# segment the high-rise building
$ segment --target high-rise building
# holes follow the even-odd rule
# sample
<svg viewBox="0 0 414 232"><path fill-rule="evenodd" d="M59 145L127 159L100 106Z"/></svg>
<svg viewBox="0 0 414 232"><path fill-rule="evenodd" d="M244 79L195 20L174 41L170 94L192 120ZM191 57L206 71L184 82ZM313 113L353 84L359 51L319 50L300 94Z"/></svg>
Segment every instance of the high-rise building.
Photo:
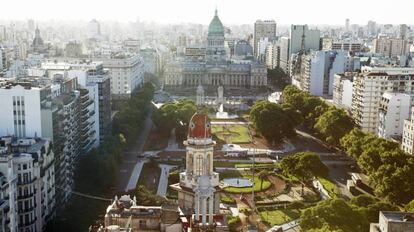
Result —
<svg viewBox="0 0 414 232"><path fill-rule="evenodd" d="M13 230L12 227L17 228L10 223L9 230L4 231L44 231L46 227L47 222L54 218L55 210L55 174L54 163L55 157L49 140L38 138L28 138L0 137L0 171L6 179L13 179L18 180L10 182L9 191L9 209L16 212L17 222L17 226L18 230Z"/></svg>
<svg viewBox="0 0 414 232"><path fill-rule="evenodd" d="M96 19L92 19L88 24L87 28L88 32L88 38L92 38L96 39L100 38L101 34L101 29L100 24Z"/></svg>
<svg viewBox="0 0 414 232"><path fill-rule="evenodd" d="M399 139L403 132L404 124L404 120L408 119L409 117L411 101L411 96L407 94L403 93L397 93L385 92L382 97L380 103L379 111L379 115L378 136L384 138L394 138Z"/></svg>
<svg viewBox="0 0 414 232"><path fill-rule="evenodd" d="M281 40L281 51L280 60L281 68L286 71L289 71L289 61L292 54L295 54L301 51L314 50L320 50L320 30L313 30L309 29L307 25L291 25L289 38L286 42L286 39Z"/></svg>
<svg viewBox="0 0 414 232"><path fill-rule="evenodd" d="M331 51L311 51L303 54L292 54L290 75L292 80L292 84L296 86L300 89L316 96L333 95L333 89L334 75L353 71L360 66L355 67L354 58L345 52Z"/></svg>
<svg viewBox="0 0 414 232"><path fill-rule="evenodd" d="M345 21L345 31L348 32L349 32L350 28L349 29L350 23L350 21L348 17Z"/></svg>
<svg viewBox="0 0 414 232"><path fill-rule="evenodd" d="M352 115L357 125L365 132L378 133L379 115L380 105L382 97L385 92L393 92L404 93L412 95L412 89L414 89L414 68L384 67L369 67L365 66L361 68L361 73L355 76L354 77L353 86Z"/></svg>
<svg viewBox="0 0 414 232"><path fill-rule="evenodd" d="M263 20L257 20L254 25L254 39L253 37L254 43L254 54L257 59L259 53L258 48L258 44L260 40L266 38L270 41L274 41L276 38L276 30L277 26L275 21L273 20L267 20L261 21Z"/></svg>
<svg viewBox="0 0 414 232"><path fill-rule="evenodd" d="M346 72L343 74L336 74L334 75L333 88L333 101L334 105L340 108L343 108L347 110L350 110L352 106L353 83L353 77L356 73Z"/></svg>
<svg viewBox="0 0 414 232"><path fill-rule="evenodd" d="M401 149L405 152L409 154L414 155L414 107L411 107L411 111L410 118L404 120L404 125L402 137Z"/></svg>

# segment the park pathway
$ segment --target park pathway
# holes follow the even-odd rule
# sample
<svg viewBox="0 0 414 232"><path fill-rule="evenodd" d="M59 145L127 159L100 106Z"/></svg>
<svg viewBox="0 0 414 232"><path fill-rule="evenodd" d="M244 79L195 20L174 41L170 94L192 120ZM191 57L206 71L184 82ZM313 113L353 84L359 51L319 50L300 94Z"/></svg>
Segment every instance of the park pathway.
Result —
<svg viewBox="0 0 414 232"><path fill-rule="evenodd" d="M161 173L158 186L157 195L164 197L166 194L168 186L168 178L170 170L175 167L175 166L160 164L159 166L161 170Z"/></svg>
<svg viewBox="0 0 414 232"><path fill-rule="evenodd" d="M147 161L145 160L141 160L136 163L132 172L128 183L125 189L125 193L126 192L130 190L135 189L141 172L144 164Z"/></svg>

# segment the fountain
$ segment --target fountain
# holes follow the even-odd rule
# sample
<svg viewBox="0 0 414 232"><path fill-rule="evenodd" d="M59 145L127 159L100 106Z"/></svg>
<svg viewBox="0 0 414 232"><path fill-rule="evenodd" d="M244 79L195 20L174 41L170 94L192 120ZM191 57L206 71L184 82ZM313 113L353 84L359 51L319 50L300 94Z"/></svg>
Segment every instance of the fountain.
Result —
<svg viewBox="0 0 414 232"><path fill-rule="evenodd" d="M223 109L223 104L220 104L218 112L216 112L216 118L221 119L227 119L228 117L228 112L224 112Z"/></svg>
<svg viewBox="0 0 414 232"><path fill-rule="evenodd" d="M225 178L223 181L225 187L235 187L239 188L244 187L251 187L253 184L252 180L244 178Z"/></svg>

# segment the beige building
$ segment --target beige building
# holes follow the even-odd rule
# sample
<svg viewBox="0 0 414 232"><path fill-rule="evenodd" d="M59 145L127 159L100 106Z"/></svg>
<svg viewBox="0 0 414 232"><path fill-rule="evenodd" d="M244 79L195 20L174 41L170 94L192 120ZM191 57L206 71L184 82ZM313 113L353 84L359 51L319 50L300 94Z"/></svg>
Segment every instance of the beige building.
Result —
<svg viewBox="0 0 414 232"><path fill-rule="evenodd" d="M408 41L401 39L397 38L379 37L379 38L373 40L373 48L375 53L383 54L384 56L389 57L394 57L408 54L409 52L410 46L408 42Z"/></svg>
<svg viewBox="0 0 414 232"><path fill-rule="evenodd" d="M379 222L377 223L371 223L370 226L370 232L409 232L414 231L414 213L398 212L379 211Z"/></svg>
<svg viewBox="0 0 414 232"><path fill-rule="evenodd" d="M363 66L360 74L359 74L354 77L353 86L352 105L351 109L354 120L364 132L368 132L377 133L377 131L379 120L379 114L381 98L385 92L396 92L409 94L412 97L414 90L414 68L384 67L371 67Z"/></svg>
<svg viewBox="0 0 414 232"><path fill-rule="evenodd" d="M177 206L169 205L168 204L161 206L140 206L136 204L136 198L131 199L130 195L124 195L119 198L116 196L112 204L107 208L104 220L104 226L99 229L100 232L113 231L122 231L145 232L156 232L160 231L165 232L182 232L182 222L180 219L180 214Z"/></svg>

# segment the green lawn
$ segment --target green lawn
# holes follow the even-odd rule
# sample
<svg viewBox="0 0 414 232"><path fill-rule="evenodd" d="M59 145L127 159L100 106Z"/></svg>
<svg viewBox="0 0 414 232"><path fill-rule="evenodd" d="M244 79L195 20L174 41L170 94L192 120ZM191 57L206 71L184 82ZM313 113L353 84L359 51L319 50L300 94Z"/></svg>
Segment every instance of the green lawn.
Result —
<svg viewBox="0 0 414 232"><path fill-rule="evenodd" d="M212 133L219 139L225 142L232 143L236 144L249 143L251 142L249 134L249 130L247 126L245 125L213 125L212 128Z"/></svg>
<svg viewBox="0 0 414 232"><path fill-rule="evenodd" d="M263 221L265 221L271 225L271 226L284 224L285 223L296 219L300 217L300 210L298 209L277 209L279 210L265 211L260 212L260 215Z"/></svg>
<svg viewBox="0 0 414 232"><path fill-rule="evenodd" d="M257 192L264 191L270 188L271 187L271 183L266 178L263 182L262 190L261 187L261 180L256 176L255 175L254 182L254 191ZM252 189L251 187L225 187L224 190L225 192L232 193L249 193L253 190ZM250 175L243 175L244 179L245 178L251 179L253 177Z"/></svg>
<svg viewBox="0 0 414 232"><path fill-rule="evenodd" d="M325 178L319 177L318 179L323 186L328 192L331 197L338 197L340 194L338 187L330 180Z"/></svg>

